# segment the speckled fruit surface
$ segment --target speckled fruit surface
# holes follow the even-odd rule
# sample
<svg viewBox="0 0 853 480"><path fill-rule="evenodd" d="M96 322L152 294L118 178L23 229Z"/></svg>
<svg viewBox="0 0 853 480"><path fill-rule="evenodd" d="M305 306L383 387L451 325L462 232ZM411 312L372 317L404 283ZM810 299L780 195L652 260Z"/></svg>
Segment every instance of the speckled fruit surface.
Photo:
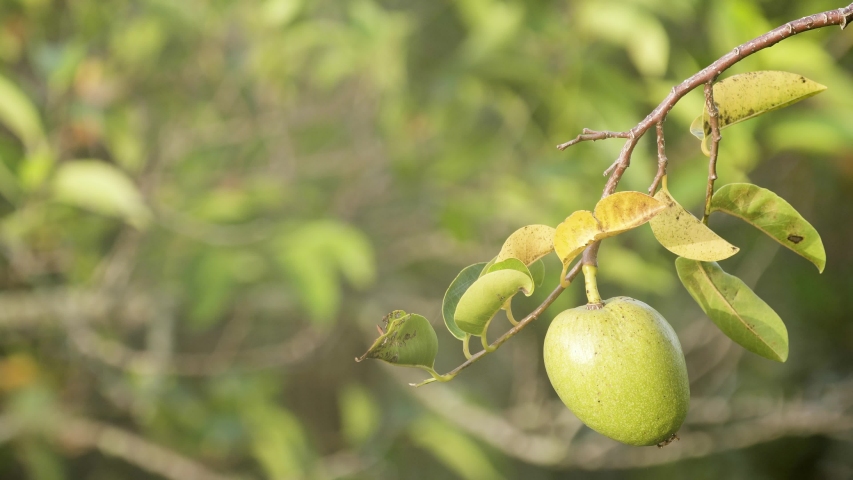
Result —
<svg viewBox="0 0 853 480"><path fill-rule="evenodd" d="M685 361L679 341L673 329L659 313L643 302L627 297L615 297L604 301L603 309L589 310L584 306L564 311L555 318L549 328L544 343L544 361L549 379L561 399L576 416L589 427L606 436L630 445L653 445L665 441L678 431L687 413L689 404L689 386Z"/></svg>

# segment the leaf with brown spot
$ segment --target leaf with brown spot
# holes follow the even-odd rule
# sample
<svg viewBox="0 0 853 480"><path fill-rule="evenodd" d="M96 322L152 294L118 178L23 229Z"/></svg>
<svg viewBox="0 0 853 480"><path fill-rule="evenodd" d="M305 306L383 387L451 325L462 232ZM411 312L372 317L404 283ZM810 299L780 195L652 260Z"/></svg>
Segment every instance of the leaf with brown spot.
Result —
<svg viewBox="0 0 853 480"><path fill-rule="evenodd" d="M666 208L666 205L651 196L636 191L626 191L612 194L599 201L594 210L593 214L599 222L602 229L605 234L602 238L613 236L642 225L650 220Z"/></svg>
<svg viewBox="0 0 853 480"><path fill-rule="evenodd" d="M718 261L734 255L739 249L726 241L714 232L681 206L670 194L665 185L654 197L667 205L666 209L650 221L650 225L655 236L661 245L677 255L694 260L709 261Z"/></svg>
<svg viewBox="0 0 853 480"><path fill-rule="evenodd" d="M595 240L597 235L602 234L602 229L599 222L590 211L583 210L574 212L563 222L557 227L554 239L554 249L565 266L569 263L587 246Z"/></svg>
<svg viewBox="0 0 853 480"><path fill-rule="evenodd" d="M421 368L432 371L438 348L437 337L433 328L427 319L420 315L407 313L401 310L396 310L386 316L387 327L384 334L380 335L364 355L355 360L362 361L367 358L379 359L395 365Z"/></svg>
<svg viewBox="0 0 853 480"><path fill-rule="evenodd" d="M648 195L639 192L627 191L613 194L606 197L599 201L593 212L585 211L576 211L557 227L554 239L554 248L565 267L591 243L619 234L642 225L666 208L665 204Z"/></svg>
<svg viewBox="0 0 853 480"><path fill-rule="evenodd" d="M495 261L498 262L511 258L515 258L521 260L525 265L529 265L551 252L554 248L554 242L555 228L545 225L528 225L517 230L510 235L504 243Z"/></svg>
<svg viewBox="0 0 853 480"><path fill-rule="evenodd" d="M711 202L711 212L720 211L739 218L751 224L784 246L810 261L822 272L826 263L826 253L819 234L815 228L807 221L786 201L771 191L751 184L740 183L726 185L715 192Z"/></svg>
<svg viewBox="0 0 853 480"><path fill-rule="evenodd" d="M788 106L824 91L826 87L795 73L776 71L755 71L731 76L714 84L713 89L714 99L719 112L719 125L721 129L762 114ZM709 149L710 127L707 106L702 114L694 121L690 128L691 133L701 139L703 154L710 155Z"/></svg>

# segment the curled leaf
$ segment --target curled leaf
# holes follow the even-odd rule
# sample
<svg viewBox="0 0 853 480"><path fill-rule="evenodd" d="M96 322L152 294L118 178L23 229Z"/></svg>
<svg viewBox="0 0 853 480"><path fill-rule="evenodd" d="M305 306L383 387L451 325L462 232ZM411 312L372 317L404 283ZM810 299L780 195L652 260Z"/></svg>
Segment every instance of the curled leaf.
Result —
<svg viewBox="0 0 853 480"><path fill-rule="evenodd" d="M810 261L822 272L826 263L826 253L820 237L816 229L807 221L786 201L771 191L751 184L741 183L725 185L714 193L711 202L711 211L720 211L742 219L756 227L781 244Z"/></svg>
<svg viewBox="0 0 853 480"><path fill-rule="evenodd" d="M666 205L643 193L629 191L615 193L604 198L598 202L593 212L585 211L576 211L557 227L554 238L554 248L565 267L590 244L599 240L616 235L644 224L666 208Z"/></svg>
<svg viewBox="0 0 853 480"><path fill-rule="evenodd" d="M714 232L681 206L670 194L665 186L654 196L668 207L649 222L656 238L662 246L679 256L695 260L708 261L718 261L729 257L737 253L739 249L720 237Z"/></svg>
<svg viewBox="0 0 853 480"><path fill-rule="evenodd" d="M377 339L364 355L355 360L362 361L367 358L378 359L395 365L421 368L432 371L438 348L437 338L434 329L427 319L420 315L407 313L401 310L396 310L386 316L387 326L384 333Z"/></svg>
<svg viewBox="0 0 853 480"><path fill-rule="evenodd" d="M596 237L602 233L602 229L598 221L591 212L584 210L574 212L563 222L557 226L554 241L554 245L555 251L565 266L568 264L590 244L595 241Z"/></svg>
<svg viewBox="0 0 853 480"><path fill-rule="evenodd" d="M650 220L667 207L656 199L643 193L632 191L625 192L618 192L608 196L599 201L594 210L594 215L599 222L604 233L603 238L613 236L642 225Z"/></svg>
<svg viewBox="0 0 853 480"><path fill-rule="evenodd" d="M714 100L719 112L719 127L723 128L771 111L785 107L824 91L826 87L798 74L779 71L757 71L732 76L715 83L713 87ZM694 121L690 128L692 134L703 140L702 147L704 153L709 156L708 140L710 136L709 116L706 108L704 113Z"/></svg>
<svg viewBox="0 0 853 480"><path fill-rule="evenodd" d="M510 258L517 258L527 266L551 252L554 248L554 242L553 242L555 231L553 227L545 225L528 225L517 230L510 235L504 243L499 253L496 258L496 261L501 261Z"/></svg>
<svg viewBox="0 0 853 480"><path fill-rule="evenodd" d="M445 324L453 336L460 340L464 340L466 333L457 326L455 320L455 313L458 303L462 296L468 289L481 275L485 270L486 262L482 262L465 267L451 283L446 292L443 299L442 311Z"/></svg>
<svg viewBox="0 0 853 480"><path fill-rule="evenodd" d="M703 262L678 257L675 262L678 275L687 290L712 321L730 338L748 350L766 358L781 362L786 361L789 349L787 329L779 316L740 279L723 271L716 262Z"/></svg>
<svg viewBox="0 0 853 480"><path fill-rule="evenodd" d="M513 267L519 265L524 266L516 259L509 259L510 261L515 260L517 264L498 262L492 268L499 266L504 267L485 274L474 282L462 296L458 303L454 317L456 324L462 331L471 335L482 336L488 327L489 323L494 316L506 303L513 296L521 290L528 296L534 291L534 281L529 272L523 272Z"/></svg>

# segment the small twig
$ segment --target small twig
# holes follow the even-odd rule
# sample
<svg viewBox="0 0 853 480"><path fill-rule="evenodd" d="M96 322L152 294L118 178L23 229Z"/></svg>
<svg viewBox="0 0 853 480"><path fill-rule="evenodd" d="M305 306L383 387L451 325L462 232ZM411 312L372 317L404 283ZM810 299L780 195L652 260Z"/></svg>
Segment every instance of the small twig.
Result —
<svg viewBox="0 0 853 480"><path fill-rule="evenodd" d="M584 128L581 134L576 137L576 138L557 146L558 149L562 151L573 145L586 141L593 141L614 138L630 138L630 132L599 131Z"/></svg>
<svg viewBox="0 0 853 480"><path fill-rule="evenodd" d="M719 112L713 96L713 84L714 78L705 84L704 90L706 105L709 115L710 134L711 142L710 148L709 171L704 210L702 222L707 225L711 207L711 200L713 193L714 182L717 178L716 170L716 166L719 144L721 137L719 123Z"/></svg>
<svg viewBox="0 0 853 480"><path fill-rule="evenodd" d="M494 351L507 341L518 333L529 324L536 319L562 294L565 289L560 283L541 304L509 330L497 339L490 345L488 350L484 349L474 354L463 363L446 374L441 376L449 380L456 376L458 373L488 354ZM581 270L581 261L578 261L570 270L566 275L566 284L571 283ZM436 378L431 378L418 384L411 384L414 386L421 386L437 381Z"/></svg>
<svg viewBox="0 0 853 480"><path fill-rule="evenodd" d="M658 170L648 191L649 195L653 195L658 187L662 178L666 173L668 162L665 151L665 140L663 130L663 120L657 123L656 131L657 137L658 167Z"/></svg>
<svg viewBox="0 0 853 480"><path fill-rule="evenodd" d="M853 18L853 2L846 7L804 17L784 24L735 48L692 76L675 86L663 101L638 124L626 132L600 132L584 129L583 134L557 147L562 150L583 141L611 138L628 138L616 160L604 173L610 176L602 194L602 198L614 193L623 174L630 164L631 155L640 138L653 126L662 122L671 109L688 93L700 85L712 82L724 71L749 56L759 51L772 46L789 37L803 32L834 25L846 26Z"/></svg>

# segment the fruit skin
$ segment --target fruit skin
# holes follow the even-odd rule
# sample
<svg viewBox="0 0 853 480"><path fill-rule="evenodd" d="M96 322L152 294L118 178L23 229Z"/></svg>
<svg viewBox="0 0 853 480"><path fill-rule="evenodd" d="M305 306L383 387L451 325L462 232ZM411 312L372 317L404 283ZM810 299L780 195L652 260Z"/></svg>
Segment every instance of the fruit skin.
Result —
<svg viewBox="0 0 853 480"><path fill-rule="evenodd" d="M564 311L557 316L549 327L544 344L544 361L549 379L561 399L583 423L602 434L626 444L639 446L659 444L673 436L682 424L689 406L689 386L685 361L678 338L672 328L658 312L643 302L627 297L615 297L604 301L603 309L589 310L584 306Z"/></svg>

